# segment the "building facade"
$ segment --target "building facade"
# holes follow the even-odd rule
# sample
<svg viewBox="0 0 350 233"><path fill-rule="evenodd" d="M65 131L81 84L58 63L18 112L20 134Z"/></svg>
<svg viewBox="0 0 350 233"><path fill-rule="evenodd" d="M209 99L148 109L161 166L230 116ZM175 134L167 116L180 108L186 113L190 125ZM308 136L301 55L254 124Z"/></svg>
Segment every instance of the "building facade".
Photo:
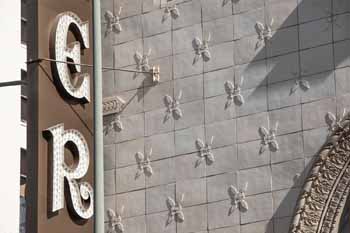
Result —
<svg viewBox="0 0 350 233"><path fill-rule="evenodd" d="M7 163L0 163L0 183L7 188L0 189L0 206L7 211L0 211L0 232L16 232L39 233L45 232L98 233L96 211L101 203L96 197L102 193L104 197L104 229L106 233L314 233L349 232L350 152L350 84L349 80L350 50L350 2L346 0L101 0L101 18L103 93L103 148L104 174L97 174L96 132L95 77L97 67L94 32L94 1L70 0L25 0L21 1L0 1L0 24L7 36L1 39L0 52L11 55L1 61L5 76L0 79L0 102L7 108L2 115L0 139ZM97 190L96 176L104 176L104 190Z"/></svg>
<svg viewBox="0 0 350 233"><path fill-rule="evenodd" d="M115 114L106 114L104 135L106 232L122 231L137 233L177 233L208 232L275 233L294 232L301 223L293 228L290 223L297 218L295 206L305 193L303 187L305 180L310 180L309 170L319 157L319 152L329 136L335 129L338 121L344 119L349 109L349 53L350 49L349 20L350 3L345 0L285 0L281 1L267 0L167 0L103 0L101 14L106 16L102 24L103 48L103 67L146 70L155 66L160 66L160 82L153 82L151 74L104 71L104 95L108 100L117 98L121 107ZM338 224L335 230L322 232L346 232L344 224ZM115 28L108 28L110 14L116 19ZM307 232L319 232L308 230L307 224L300 227ZM327 204L321 204L321 209Z"/></svg>

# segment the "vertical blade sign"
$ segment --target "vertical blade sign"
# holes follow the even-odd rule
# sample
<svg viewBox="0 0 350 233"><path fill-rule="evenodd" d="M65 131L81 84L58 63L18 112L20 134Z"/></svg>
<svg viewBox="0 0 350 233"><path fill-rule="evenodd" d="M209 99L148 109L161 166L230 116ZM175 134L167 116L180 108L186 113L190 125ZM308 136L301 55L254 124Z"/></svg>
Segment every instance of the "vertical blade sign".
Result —
<svg viewBox="0 0 350 233"><path fill-rule="evenodd" d="M90 219L93 215L93 187L87 182L79 182L79 179L83 178L88 171L90 155L88 145L83 135L78 131L74 129L64 130L64 124L58 124L47 129L44 133L51 139L52 147L52 196L51 211L54 212L64 208L64 202L65 192L69 191L69 204L75 215L83 219ZM81 48L89 48L89 30L88 23L84 22L73 12L64 12L57 16L55 25L51 37L51 53L54 60L52 64L54 74L55 84L58 90L69 99L81 104L90 102L90 78L88 73L81 74L81 66L77 65L81 63ZM65 148L68 148L76 158L72 166L67 165L64 158ZM67 44L69 30L73 33L77 41ZM75 74L74 79L80 78L81 80L79 85L72 83L71 73ZM64 182L65 178L68 184L69 190L65 190ZM68 61L76 64L68 64L63 62Z"/></svg>

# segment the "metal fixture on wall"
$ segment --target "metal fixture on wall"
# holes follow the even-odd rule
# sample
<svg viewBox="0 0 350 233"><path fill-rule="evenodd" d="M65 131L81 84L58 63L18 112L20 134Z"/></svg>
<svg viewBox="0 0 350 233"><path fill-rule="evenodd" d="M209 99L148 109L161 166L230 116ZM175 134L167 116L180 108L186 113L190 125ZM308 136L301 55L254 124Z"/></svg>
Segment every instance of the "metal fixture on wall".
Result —
<svg viewBox="0 0 350 233"><path fill-rule="evenodd" d="M201 40L200 38L196 37L195 38L193 41L193 45L195 50L195 57L193 61L193 64L196 64L199 60L201 57L205 62L210 60L211 58L211 54L209 50L209 43L211 39L211 33L208 33L208 35L206 39Z"/></svg>
<svg viewBox="0 0 350 233"><path fill-rule="evenodd" d="M120 211L118 211L114 212L112 209L108 209L107 212L108 222L108 226L107 233L121 233L125 231L124 226L122 222L122 215L124 211L124 206L122 206Z"/></svg>
<svg viewBox="0 0 350 233"><path fill-rule="evenodd" d="M142 175L140 174L144 174L147 176L152 176L153 174L153 169L152 169L150 157L151 157L153 151L151 147L150 150L148 154L144 154L141 152L137 152L135 156L138 166L138 170L135 176L135 180L136 179Z"/></svg>
<svg viewBox="0 0 350 233"><path fill-rule="evenodd" d="M231 106L234 101L237 105L242 105L245 103L243 95L241 93L241 89L243 85L244 79L244 78L242 75L240 82L237 84L235 84L231 81L226 81L224 87L225 85L225 90L228 95L227 100L225 106L225 108L227 108Z"/></svg>
<svg viewBox="0 0 350 233"><path fill-rule="evenodd" d="M279 146L276 137L278 127L278 123L277 121L274 128L270 128L269 130L262 126L259 129L259 133L261 137L261 143L259 153L262 154L268 147L270 150L271 151L277 151L279 150Z"/></svg>
<svg viewBox="0 0 350 233"><path fill-rule="evenodd" d="M182 90L180 90L177 99L175 96L174 98L168 95L164 96L164 101L167 108L166 113L164 120L165 121L167 121L172 115L175 120L180 119L183 115L183 113L179 106L180 102L180 100L182 97Z"/></svg>
<svg viewBox="0 0 350 233"><path fill-rule="evenodd" d="M160 67L158 66L153 66L151 70L152 74L152 79L153 83L158 83L160 80Z"/></svg>
<svg viewBox="0 0 350 233"><path fill-rule="evenodd" d="M214 136L212 136L210 141L209 143L205 143L200 139L198 138L196 141L196 146L198 147L199 151L199 158L196 162L194 167L198 167L205 159L207 165L209 165L215 162L215 158L213 153L212 152L212 145L214 138Z"/></svg>
<svg viewBox="0 0 350 233"><path fill-rule="evenodd" d="M109 35L112 32L116 33L120 33L122 31L122 27L120 21L120 16L122 9L122 7L120 7L118 12L117 15L114 15L111 11L107 10L104 15L106 22L106 28L105 37Z"/></svg>
<svg viewBox="0 0 350 233"><path fill-rule="evenodd" d="M180 200L177 200L176 202L170 197L167 198L166 203L168 207L169 211L168 218L166 224L167 225L168 225L174 220L177 222L184 222L185 218L182 208L182 204L184 200L184 194L182 194Z"/></svg>
<svg viewBox="0 0 350 233"><path fill-rule="evenodd" d="M273 17L270 22L270 24L264 24L260 22L256 22L255 27L256 31L258 35L258 41L256 44L256 49L260 48L263 44L265 44L269 41L271 40L272 36L272 26L274 22L274 21Z"/></svg>
<svg viewBox="0 0 350 233"><path fill-rule="evenodd" d="M231 201L231 206L229 210L229 215L230 215L236 210L234 209L238 209L242 212L244 212L248 211L249 207L247 202L246 199L245 193L246 193L248 187L248 183L246 181L243 188L238 190L235 186L231 185L228 189L228 191Z"/></svg>

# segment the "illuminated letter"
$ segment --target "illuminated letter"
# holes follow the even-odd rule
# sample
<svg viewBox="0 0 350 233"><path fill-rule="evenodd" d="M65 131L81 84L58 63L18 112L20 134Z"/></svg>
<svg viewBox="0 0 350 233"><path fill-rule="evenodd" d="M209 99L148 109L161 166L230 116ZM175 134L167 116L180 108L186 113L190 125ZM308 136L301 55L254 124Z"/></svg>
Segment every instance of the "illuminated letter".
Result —
<svg viewBox="0 0 350 233"><path fill-rule="evenodd" d="M81 64L81 47L84 49L89 48L89 26L87 22L82 22L78 16L72 12L65 12L57 16L56 23L52 32L51 47L52 58L56 60L56 62L52 62L55 75L55 83L69 98L77 100L83 103L86 103L90 101L90 78L88 73L81 74L81 66L77 65L70 65L57 61L71 62ZM78 41L76 41L67 45L68 34L69 30L73 33L75 37ZM82 80L72 83L72 79L80 79ZM72 78L70 77L72 72Z"/></svg>
<svg viewBox="0 0 350 233"><path fill-rule="evenodd" d="M52 138L52 195L52 212L54 212L64 208L64 178L67 181L70 193L70 204L72 205L73 209L78 216L83 219L89 219L93 214L93 190L90 184L86 182L80 182L76 181L80 179L88 172L89 162L89 149L86 141L81 133L74 129L64 130L64 124L58 124L46 130L45 132L49 133ZM65 147L70 149L76 158L74 166L67 165L64 160L64 151Z"/></svg>

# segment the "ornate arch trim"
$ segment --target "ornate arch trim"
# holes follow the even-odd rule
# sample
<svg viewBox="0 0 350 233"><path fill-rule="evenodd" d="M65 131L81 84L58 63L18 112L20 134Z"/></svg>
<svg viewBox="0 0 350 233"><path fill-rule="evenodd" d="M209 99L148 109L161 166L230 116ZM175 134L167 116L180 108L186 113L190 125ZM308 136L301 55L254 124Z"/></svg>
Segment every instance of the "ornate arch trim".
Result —
<svg viewBox="0 0 350 233"><path fill-rule="evenodd" d="M328 137L327 141L319 152L314 162L306 179L295 208L294 214L290 228L290 233L332 233L337 232L343 208L349 195L350 185L350 115L348 114L343 121L339 122L335 128Z"/></svg>

